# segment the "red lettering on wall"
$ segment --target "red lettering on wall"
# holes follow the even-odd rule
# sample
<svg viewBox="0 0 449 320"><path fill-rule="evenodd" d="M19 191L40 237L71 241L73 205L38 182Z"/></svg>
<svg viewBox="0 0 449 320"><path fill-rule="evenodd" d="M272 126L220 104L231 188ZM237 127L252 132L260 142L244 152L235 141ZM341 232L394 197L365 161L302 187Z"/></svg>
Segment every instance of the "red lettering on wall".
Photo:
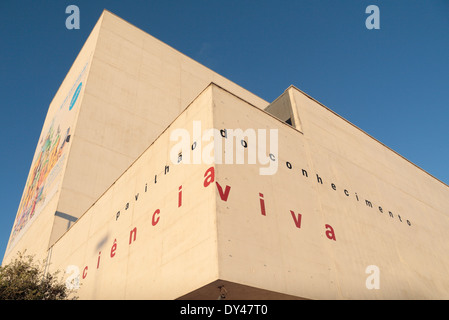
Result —
<svg viewBox="0 0 449 320"><path fill-rule="evenodd" d="M179 186L178 197L178 206L179 208L182 204L182 186L183 185Z"/></svg>
<svg viewBox="0 0 449 320"><path fill-rule="evenodd" d="M117 245L116 240L115 238L113 244L111 248L110 257L112 258L114 257L116 253L115 252L117 248Z"/></svg>
<svg viewBox="0 0 449 320"><path fill-rule="evenodd" d="M293 218L295 224L297 228L301 228L301 223L302 215L299 213L296 215L294 211L290 210L290 212Z"/></svg>
<svg viewBox="0 0 449 320"><path fill-rule="evenodd" d="M204 175L205 179L204 180L204 184L203 182L204 187L207 187L209 184L214 182L214 167L209 167L211 168L207 169Z"/></svg>
<svg viewBox="0 0 449 320"><path fill-rule="evenodd" d="M87 275L88 266L86 266L83 271L83 275L82 278L85 279Z"/></svg>
<svg viewBox="0 0 449 320"><path fill-rule="evenodd" d="M223 201L227 201L230 191L230 186L226 185L225 191L223 194L223 190L222 188L218 182L216 182L217 187L220 197Z"/></svg>
<svg viewBox="0 0 449 320"><path fill-rule="evenodd" d="M129 242L129 244L131 244L133 240L134 242L136 239L137 229L136 227L130 231Z"/></svg>
<svg viewBox="0 0 449 320"><path fill-rule="evenodd" d="M210 184L214 182L215 178L215 176L214 167L209 167L211 168L207 169L204 175L204 184L203 182L204 187L208 187ZM217 187L220 197L223 201L227 201L230 191L230 186L226 185L225 190L223 193L223 189L221 186L217 181L216 183Z"/></svg>
<svg viewBox="0 0 449 320"><path fill-rule="evenodd" d="M97 262L97 270L99 268L100 260L101 251L100 250Z"/></svg>
<svg viewBox="0 0 449 320"><path fill-rule="evenodd" d="M266 216L265 205L263 195L262 193L259 193L260 201L261 214L264 216Z"/></svg>
<svg viewBox="0 0 449 320"><path fill-rule="evenodd" d="M327 224L325 226L327 230L326 233L325 233L328 238L332 240L336 241L335 233L333 227Z"/></svg>
<svg viewBox="0 0 449 320"><path fill-rule="evenodd" d="M159 219L160 219L158 215L159 215L160 211L158 208L153 214L152 219L152 225L154 226L158 223ZM155 218L157 214L157 218L155 220Z"/></svg>

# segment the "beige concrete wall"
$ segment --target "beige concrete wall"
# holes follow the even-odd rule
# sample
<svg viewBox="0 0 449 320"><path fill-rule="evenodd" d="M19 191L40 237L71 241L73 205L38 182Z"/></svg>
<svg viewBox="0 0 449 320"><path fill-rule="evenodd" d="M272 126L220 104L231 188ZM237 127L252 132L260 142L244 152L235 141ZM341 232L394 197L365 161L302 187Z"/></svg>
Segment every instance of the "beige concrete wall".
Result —
<svg viewBox="0 0 449 320"><path fill-rule="evenodd" d="M300 132L219 86L211 85L187 108L51 249L51 270L68 270L66 277L73 280L77 274L81 286L76 294L82 299L167 299L186 298L215 299L219 284L228 285L229 297L243 297L253 291L253 298L292 299L444 299L449 296L447 288L448 244L444 241L449 219L442 209L447 201L448 187L384 146L365 133L293 87L285 92L295 101L304 131ZM268 145L267 154L273 150L278 167L274 175L260 175L261 164L188 164L172 165L169 154L179 149L179 140L170 141L170 135L178 128L185 128L194 143L193 121L200 121L203 132L208 128L253 130L278 129L278 153ZM368 266L376 266L380 272L378 289L368 289ZM394 164L405 176L384 170ZM433 199L421 198L427 190L432 190ZM341 151L352 146L351 158ZM408 183L421 184L421 188L413 190ZM244 152L248 155L251 139L243 137L249 146ZM178 203L180 186L182 191L182 204ZM326 144L331 137L335 137L334 144ZM230 137L220 138L223 146ZM204 150L209 140L204 140L202 146Z"/></svg>
<svg viewBox="0 0 449 320"><path fill-rule="evenodd" d="M285 93L293 97L302 124L303 134L233 96L222 93L214 109L214 122L216 126L230 128L277 128L279 132L278 172L271 176L258 175L258 165L216 165L216 180L230 187L228 201L217 201L217 214L220 279L295 296L317 299L444 299L449 297L448 284L448 244L445 240L449 222L445 209L449 203L449 188L346 121L293 87ZM365 282L372 273L366 273L367 266L376 265L380 272L380 289L368 289ZM262 215L261 197L266 210Z"/></svg>
<svg viewBox="0 0 449 320"><path fill-rule="evenodd" d="M264 111L274 116L282 121L287 123L298 130L298 131L302 132L302 127L299 115L298 113L299 111L296 105L296 101L292 90L288 90L283 94L281 95L266 107Z"/></svg>
<svg viewBox="0 0 449 320"><path fill-rule="evenodd" d="M170 150L179 143L178 139L170 139L171 132L178 128L186 128L193 139L192 121L200 121L204 129L212 127L212 91L211 87L203 92L125 172L51 249L51 270L67 270L67 266L76 266L81 286L76 294L82 299L174 299L186 293L199 288L218 278L214 189L203 187L204 174L211 165L205 164L173 164L170 160ZM70 279L75 275L75 271L69 271L65 276ZM181 186L181 203L179 203L179 192Z"/></svg>
<svg viewBox="0 0 449 320"><path fill-rule="evenodd" d="M63 188L57 210L79 218L89 207L118 177L127 168L210 82L214 81L225 87L235 91L259 107L264 108L268 103L242 88L111 13L105 10L101 18L99 36L96 45L82 106L79 117L70 158L64 179ZM60 219L60 227L53 232L50 245L66 231L67 221Z"/></svg>
<svg viewBox="0 0 449 320"><path fill-rule="evenodd" d="M52 223L52 227L39 225L28 235L24 237L16 251L36 246L36 238L42 239L38 251L45 255L46 250L67 230L164 130L182 111L211 81L215 81L225 87L234 90L260 108L265 108L267 102L189 58L162 42L111 13L105 10L96 25L50 105L40 140L44 139L54 118L54 132L59 124L64 135L66 128L70 127L70 142L66 146L56 169L51 172L52 184L46 188L52 192L46 197L47 201L52 197L59 198L55 207L48 207L47 214L53 217L45 220L45 224ZM75 107L67 116L67 106L59 110L62 103L69 104L79 82L83 83ZM36 207L39 212L46 206L43 200ZM37 156L43 145L40 141L36 150ZM43 228L52 230L50 234L40 232ZM34 177L32 165L29 181ZM22 225L30 226L22 217ZM20 208L18 216L23 217L22 210ZM14 241L19 232L13 232ZM26 203L32 207L32 199ZM6 255L11 254L9 245ZM28 232L22 231L20 237Z"/></svg>

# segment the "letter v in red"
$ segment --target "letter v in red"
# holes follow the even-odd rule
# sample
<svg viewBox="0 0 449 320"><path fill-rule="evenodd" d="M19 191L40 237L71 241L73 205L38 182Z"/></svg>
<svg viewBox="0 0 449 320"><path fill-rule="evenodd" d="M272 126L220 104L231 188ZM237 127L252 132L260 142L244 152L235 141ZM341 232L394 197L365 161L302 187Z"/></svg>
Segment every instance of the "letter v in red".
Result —
<svg viewBox="0 0 449 320"><path fill-rule="evenodd" d="M223 190L222 188L218 182L216 182L217 188L219 192L220 197L223 201L227 201L230 191L230 186L226 185L225 191L223 194Z"/></svg>
<svg viewBox="0 0 449 320"><path fill-rule="evenodd" d="M295 224L297 228L301 228L301 223L302 215L299 213L296 215L294 211L290 210L290 212L293 218Z"/></svg>

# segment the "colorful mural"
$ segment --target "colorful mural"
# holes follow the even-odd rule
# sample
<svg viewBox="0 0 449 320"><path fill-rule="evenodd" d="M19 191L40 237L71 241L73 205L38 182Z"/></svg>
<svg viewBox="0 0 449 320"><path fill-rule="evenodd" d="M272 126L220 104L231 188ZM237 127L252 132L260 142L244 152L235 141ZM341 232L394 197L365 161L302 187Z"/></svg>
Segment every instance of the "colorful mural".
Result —
<svg viewBox="0 0 449 320"><path fill-rule="evenodd" d="M46 190L45 186L48 176L62 155L65 147L70 138L70 128L68 128L63 139L61 139L61 131L59 125L55 132L54 123L53 121L44 139L41 144L41 148L37 158L33 164L31 170L31 174L27 181L24 192L24 197L19 207L19 211L13 231L12 238L15 238L16 234L21 231L28 221L32 218L35 213L37 204L44 201L46 196Z"/></svg>
<svg viewBox="0 0 449 320"><path fill-rule="evenodd" d="M70 140L71 134L71 128L75 120L75 107L79 97L83 83L82 81L86 71L88 63L86 63L61 104L53 116L49 124L45 123L36 151L35 155L25 187L8 246L8 250L14 241L34 217L36 217L58 190L60 181L60 174L65 162L67 146Z"/></svg>

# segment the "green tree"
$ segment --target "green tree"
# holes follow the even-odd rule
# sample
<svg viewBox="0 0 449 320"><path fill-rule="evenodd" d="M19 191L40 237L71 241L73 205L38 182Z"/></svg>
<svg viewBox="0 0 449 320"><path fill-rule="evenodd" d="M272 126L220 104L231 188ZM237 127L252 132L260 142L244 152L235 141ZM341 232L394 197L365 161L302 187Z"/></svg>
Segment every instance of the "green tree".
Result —
<svg viewBox="0 0 449 320"><path fill-rule="evenodd" d="M19 252L17 257L8 264L0 267L0 300L66 300L71 292L62 280L57 278L58 272L53 273L45 272L44 265L34 262L34 257L30 255L26 256Z"/></svg>

